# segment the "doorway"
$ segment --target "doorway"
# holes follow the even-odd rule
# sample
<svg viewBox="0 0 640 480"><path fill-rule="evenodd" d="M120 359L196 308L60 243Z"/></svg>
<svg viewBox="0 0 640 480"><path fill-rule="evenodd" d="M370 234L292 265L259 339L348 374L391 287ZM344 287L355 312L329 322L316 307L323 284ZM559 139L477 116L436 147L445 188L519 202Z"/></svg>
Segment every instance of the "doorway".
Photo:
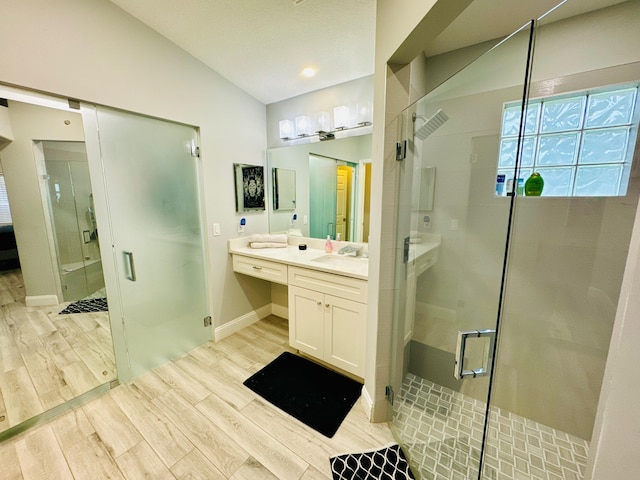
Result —
<svg viewBox="0 0 640 480"><path fill-rule="evenodd" d="M310 215L310 237L315 238L325 238L329 237L334 240L353 241L356 235L357 193L357 164L315 154L310 154L309 159L309 193Z"/></svg>

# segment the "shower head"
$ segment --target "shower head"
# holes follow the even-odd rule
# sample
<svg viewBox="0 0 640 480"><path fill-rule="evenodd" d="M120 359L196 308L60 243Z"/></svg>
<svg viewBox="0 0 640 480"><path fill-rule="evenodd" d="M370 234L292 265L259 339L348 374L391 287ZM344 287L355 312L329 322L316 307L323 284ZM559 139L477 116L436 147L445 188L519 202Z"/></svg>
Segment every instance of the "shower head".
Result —
<svg viewBox="0 0 640 480"><path fill-rule="evenodd" d="M435 132L440 126L446 122L449 118L440 108L433 116L428 119L420 115L414 114L413 118L414 124L414 136L421 140L425 140L428 136ZM419 129L415 129L415 121L419 118L426 121Z"/></svg>

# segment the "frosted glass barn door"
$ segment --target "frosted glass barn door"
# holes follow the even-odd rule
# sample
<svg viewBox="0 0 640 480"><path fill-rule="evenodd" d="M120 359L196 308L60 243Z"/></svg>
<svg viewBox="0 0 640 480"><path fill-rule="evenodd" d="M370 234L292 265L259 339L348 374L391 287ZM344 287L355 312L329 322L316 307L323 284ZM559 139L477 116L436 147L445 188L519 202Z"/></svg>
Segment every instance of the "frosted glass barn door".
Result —
<svg viewBox="0 0 640 480"><path fill-rule="evenodd" d="M106 200L112 249L112 265L105 269L110 307L119 313L126 354L119 347L121 358L128 357L130 376L135 377L211 339L210 327L204 327L203 319L208 315L198 173L200 159L190 154L197 141L197 131L192 127L99 107L95 112L95 119L85 120L85 128L95 121L99 134L99 152L95 151L95 143L87 142L90 158L93 154L92 168L96 168L95 154L101 159L98 165L104 175L103 196ZM101 237L104 250L107 243ZM111 296L115 290L117 298Z"/></svg>

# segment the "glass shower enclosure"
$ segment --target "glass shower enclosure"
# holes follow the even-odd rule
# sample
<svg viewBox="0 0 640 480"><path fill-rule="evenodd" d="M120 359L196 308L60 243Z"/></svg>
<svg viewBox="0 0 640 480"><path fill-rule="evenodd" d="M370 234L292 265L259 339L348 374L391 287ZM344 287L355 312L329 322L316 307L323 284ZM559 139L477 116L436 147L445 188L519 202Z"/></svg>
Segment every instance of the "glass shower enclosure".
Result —
<svg viewBox="0 0 640 480"><path fill-rule="evenodd" d="M407 154L400 168L395 296L391 380L391 427L419 479L583 478L638 197L637 150L639 64L588 62L569 72L561 62L543 61L568 29L578 29L575 22L567 26L551 14L542 25L534 21L489 50L402 113L400 142L406 142ZM535 170L546 181L540 196L524 184ZM413 181L426 169L435 173L432 184ZM430 187L433 201L429 207L419 200Z"/></svg>
<svg viewBox="0 0 640 480"><path fill-rule="evenodd" d="M104 283L97 226L94 211L93 201L86 150L84 142L43 141L42 146L49 190L49 208L53 229L63 298L66 303L95 295L104 297Z"/></svg>

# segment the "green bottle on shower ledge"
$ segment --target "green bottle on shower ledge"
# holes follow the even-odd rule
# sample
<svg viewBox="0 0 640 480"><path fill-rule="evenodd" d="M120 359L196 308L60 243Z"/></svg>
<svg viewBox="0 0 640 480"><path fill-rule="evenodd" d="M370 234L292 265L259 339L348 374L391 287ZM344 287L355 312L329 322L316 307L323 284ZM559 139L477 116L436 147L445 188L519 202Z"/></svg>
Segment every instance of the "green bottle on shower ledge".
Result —
<svg viewBox="0 0 640 480"><path fill-rule="evenodd" d="M524 188L524 192L526 196L540 196L543 190L544 185L544 181L540 174L534 171L531 176L526 180Z"/></svg>

